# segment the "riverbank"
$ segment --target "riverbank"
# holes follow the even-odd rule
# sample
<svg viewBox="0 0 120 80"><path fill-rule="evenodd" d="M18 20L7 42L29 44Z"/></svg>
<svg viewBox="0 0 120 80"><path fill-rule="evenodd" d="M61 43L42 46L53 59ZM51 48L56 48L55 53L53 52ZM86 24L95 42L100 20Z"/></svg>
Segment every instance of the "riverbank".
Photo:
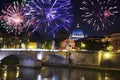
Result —
<svg viewBox="0 0 120 80"><path fill-rule="evenodd" d="M112 68L114 67L110 68L108 67L94 66L86 65L72 64L62 64L48 63L42 63L41 66L31 67L22 66L16 65L9 65L7 66L11 68L12 66L12 68L16 66L18 67L29 68L36 69L40 69L44 67L55 67L64 68L68 68L75 69L73 68L80 69L85 69L89 70L102 71L115 71L120 72L120 68ZM4 67L4 65L0 65L0 67Z"/></svg>
<svg viewBox="0 0 120 80"><path fill-rule="evenodd" d="M107 67L95 66L84 65L72 64L61 64L47 63L42 63L42 66L49 66L56 67L69 68L73 68L82 69L80 68L85 69L92 70L96 70L99 71L97 70L102 71L115 71L120 72L120 68L111 68Z"/></svg>

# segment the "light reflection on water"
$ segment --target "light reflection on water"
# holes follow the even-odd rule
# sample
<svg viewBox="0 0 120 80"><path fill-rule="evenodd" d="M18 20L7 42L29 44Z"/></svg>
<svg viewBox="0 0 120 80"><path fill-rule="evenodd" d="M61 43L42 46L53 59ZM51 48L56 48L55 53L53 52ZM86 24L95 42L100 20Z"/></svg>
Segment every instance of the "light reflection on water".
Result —
<svg viewBox="0 0 120 80"><path fill-rule="evenodd" d="M115 72L99 71L86 70L80 69L72 69L62 68L48 67L44 67L38 70L38 69L25 68L15 67L11 67L5 66L2 68L0 68L0 80L120 80L120 76L119 78L120 72Z"/></svg>

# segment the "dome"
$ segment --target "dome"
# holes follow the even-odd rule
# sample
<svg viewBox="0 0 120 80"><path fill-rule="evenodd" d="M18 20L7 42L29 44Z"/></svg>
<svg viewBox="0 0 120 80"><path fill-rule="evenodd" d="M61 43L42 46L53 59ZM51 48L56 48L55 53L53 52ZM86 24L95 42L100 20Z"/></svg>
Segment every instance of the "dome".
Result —
<svg viewBox="0 0 120 80"><path fill-rule="evenodd" d="M80 29L77 29L73 30L72 34L84 34L82 30Z"/></svg>
<svg viewBox="0 0 120 80"><path fill-rule="evenodd" d="M85 37L83 31L80 29L78 28L74 30L73 31L71 35L71 38L74 40L78 40Z"/></svg>

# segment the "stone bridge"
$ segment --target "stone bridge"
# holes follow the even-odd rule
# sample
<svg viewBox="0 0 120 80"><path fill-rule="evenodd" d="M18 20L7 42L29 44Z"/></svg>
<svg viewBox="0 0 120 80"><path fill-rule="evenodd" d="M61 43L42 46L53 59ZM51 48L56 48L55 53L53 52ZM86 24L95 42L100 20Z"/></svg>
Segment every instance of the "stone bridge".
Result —
<svg viewBox="0 0 120 80"><path fill-rule="evenodd" d="M81 51L72 51L68 52L67 50L55 50L39 49L0 49L0 61L2 62L3 59L9 57L7 56L13 55L17 56L17 57L19 60L19 65L21 66L32 67L39 66L41 65L41 61L44 62L55 63L59 63L64 64L68 63L70 57L71 62L75 64L88 65L93 65L97 66L95 65L99 66L102 59L101 54L100 54L97 52Z"/></svg>
<svg viewBox="0 0 120 80"><path fill-rule="evenodd" d="M65 51L54 50L50 50L44 49L46 50L42 49L0 49L0 61L2 62L3 59L6 58L11 55L15 55L19 60L19 64L20 66L33 67L40 66L41 65L41 61L46 62L51 62L55 63L53 62L58 63L66 63L66 58ZM62 54L59 54L60 53Z"/></svg>

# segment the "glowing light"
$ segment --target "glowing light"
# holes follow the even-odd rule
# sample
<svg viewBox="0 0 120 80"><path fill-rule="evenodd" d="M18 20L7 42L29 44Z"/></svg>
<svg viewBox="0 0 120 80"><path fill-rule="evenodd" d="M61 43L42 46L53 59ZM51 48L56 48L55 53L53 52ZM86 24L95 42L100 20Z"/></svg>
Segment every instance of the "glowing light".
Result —
<svg viewBox="0 0 120 80"><path fill-rule="evenodd" d="M42 80L42 77L40 73L37 77L37 80Z"/></svg>
<svg viewBox="0 0 120 80"><path fill-rule="evenodd" d="M58 80L58 76L57 75L53 75L51 79L52 80Z"/></svg>
<svg viewBox="0 0 120 80"><path fill-rule="evenodd" d="M83 76L79 79L81 80L85 80L85 77Z"/></svg>
<svg viewBox="0 0 120 80"><path fill-rule="evenodd" d="M83 43L81 43L81 48L85 48L87 46Z"/></svg>
<svg viewBox="0 0 120 80"><path fill-rule="evenodd" d="M20 77L19 76L19 67L17 67L16 78Z"/></svg>
<svg viewBox="0 0 120 80"><path fill-rule="evenodd" d="M112 51L113 50L113 46L108 46L107 49L108 51Z"/></svg>
<svg viewBox="0 0 120 80"><path fill-rule="evenodd" d="M30 42L27 46L28 49L36 49L36 43L34 42Z"/></svg>
<svg viewBox="0 0 120 80"><path fill-rule="evenodd" d="M104 55L104 52L105 51L102 50L98 51L98 65L99 67L101 62L102 56L103 53Z"/></svg>
<svg viewBox="0 0 120 80"><path fill-rule="evenodd" d="M105 80L110 80L110 79L107 72L105 74Z"/></svg>
<svg viewBox="0 0 120 80"><path fill-rule="evenodd" d="M31 32L33 33L37 31L38 33L42 35L45 34L49 35L50 36L55 37L56 34L54 34L58 32L58 30L62 29L66 31L69 31L70 26L71 28L72 19L73 15L71 13L71 7L70 0L29 0L31 1L27 4L26 5L27 9L26 10L27 14L25 15L33 17L31 18L30 19L30 20L35 22L33 31Z"/></svg>
<svg viewBox="0 0 120 80"><path fill-rule="evenodd" d="M80 8L82 16L83 21L89 23L87 24L92 24L90 25L95 27L93 28L98 31L98 30L102 30L107 29L107 27L113 24L114 24L114 22L118 14L118 9L117 2L118 4L117 0L83 0L82 3L81 7Z"/></svg>
<svg viewBox="0 0 120 80"><path fill-rule="evenodd" d="M120 48L119 50L116 51L119 52L120 52Z"/></svg>
<svg viewBox="0 0 120 80"><path fill-rule="evenodd" d="M3 76L3 80L6 80L7 78L7 67L8 66L4 65L4 69Z"/></svg>
<svg viewBox="0 0 120 80"><path fill-rule="evenodd" d="M105 59L110 59L112 56L113 55L109 52L105 52L103 56Z"/></svg>
<svg viewBox="0 0 120 80"><path fill-rule="evenodd" d="M111 13L110 11L104 11L104 17L108 17L112 14Z"/></svg>
<svg viewBox="0 0 120 80"><path fill-rule="evenodd" d="M37 53L37 58L38 60L42 60L43 56L42 52L38 54Z"/></svg>
<svg viewBox="0 0 120 80"><path fill-rule="evenodd" d="M50 49L55 49L55 41L53 39L52 44L52 48Z"/></svg>
<svg viewBox="0 0 120 80"><path fill-rule="evenodd" d="M25 44L23 42L21 45L21 48L26 48Z"/></svg>

